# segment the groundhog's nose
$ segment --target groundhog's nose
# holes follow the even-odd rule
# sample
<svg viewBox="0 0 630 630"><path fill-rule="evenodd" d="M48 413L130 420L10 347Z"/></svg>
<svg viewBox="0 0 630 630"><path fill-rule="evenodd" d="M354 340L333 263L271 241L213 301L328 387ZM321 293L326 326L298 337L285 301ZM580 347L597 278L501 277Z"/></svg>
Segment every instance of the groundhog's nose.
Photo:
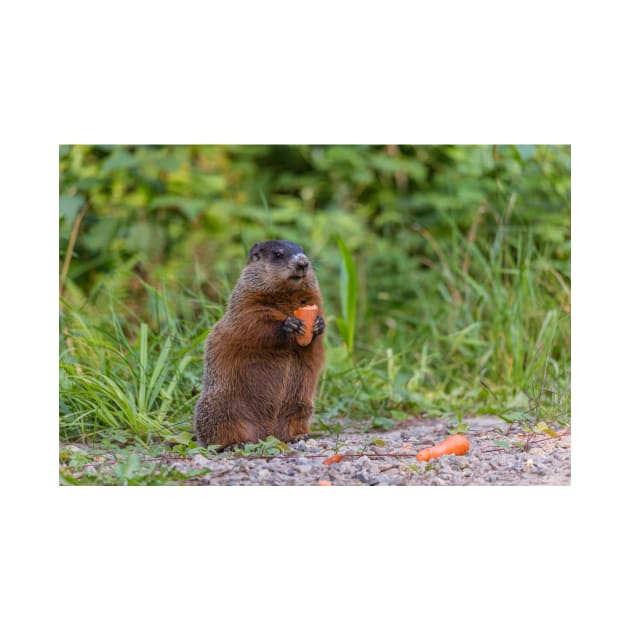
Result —
<svg viewBox="0 0 630 630"><path fill-rule="evenodd" d="M296 269L305 273L309 266L309 261L308 259L305 255L301 254L297 256L296 257Z"/></svg>

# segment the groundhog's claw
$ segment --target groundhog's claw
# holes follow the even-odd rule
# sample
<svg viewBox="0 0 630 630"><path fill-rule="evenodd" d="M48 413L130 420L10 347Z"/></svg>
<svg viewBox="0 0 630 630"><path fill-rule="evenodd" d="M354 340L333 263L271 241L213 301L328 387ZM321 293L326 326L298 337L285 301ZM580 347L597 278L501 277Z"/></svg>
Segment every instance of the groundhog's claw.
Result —
<svg viewBox="0 0 630 630"><path fill-rule="evenodd" d="M313 336L315 336L319 335L323 333L326 325L324 319L319 315L318 314L314 323L313 328Z"/></svg>
<svg viewBox="0 0 630 630"><path fill-rule="evenodd" d="M299 335L305 334L305 330L303 321L298 318L290 316L282 323L281 327L282 331L286 333L295 333Z"/></svg>

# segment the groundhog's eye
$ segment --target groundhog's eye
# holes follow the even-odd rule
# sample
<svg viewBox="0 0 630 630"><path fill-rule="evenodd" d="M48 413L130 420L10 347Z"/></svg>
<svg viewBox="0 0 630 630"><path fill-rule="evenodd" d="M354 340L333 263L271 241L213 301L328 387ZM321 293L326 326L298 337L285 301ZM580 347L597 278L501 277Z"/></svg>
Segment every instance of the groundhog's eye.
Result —
<svg viewBox="0 0 630 630"><path fill-rule="evenodd" d="M281 252L275 251L277 252L273 252L274 256L275 259L279 259L283 258L283 252Z"/></svg>

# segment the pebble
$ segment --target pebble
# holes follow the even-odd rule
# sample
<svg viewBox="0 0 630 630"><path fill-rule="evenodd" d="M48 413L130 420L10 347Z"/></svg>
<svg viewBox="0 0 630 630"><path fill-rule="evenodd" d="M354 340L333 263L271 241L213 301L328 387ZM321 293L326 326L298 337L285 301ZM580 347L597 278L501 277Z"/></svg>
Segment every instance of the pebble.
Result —
<svg viewBox="0 0 630 630"><path fill-rule="evenodd" d="M369 483L371 478L369 474L366 472L362 470L356 473L355 472L354 478L363 483Z"/></svg>
<svg viewBox="0 0 630 630"><path fill-rule="evenodd" d="M302 475L308 475L312 472L313 466L309 465L300 465L298 466L294 466L294 470Z"/></svg>
<svg viewBox="0 0 630 630"><path fill-rule="evenodd" d="M192 458L191 462L194 467L202 468L211 467L212 462L213 461L199 454L195 454Z"/></svg>
<svg viewBox="0 0 630 630"><path fill-rule="evenodd" d="M386 476L388 475L381 474L373 478L374 481L379 485L390 485L391 481L390 477Z"/></svg>

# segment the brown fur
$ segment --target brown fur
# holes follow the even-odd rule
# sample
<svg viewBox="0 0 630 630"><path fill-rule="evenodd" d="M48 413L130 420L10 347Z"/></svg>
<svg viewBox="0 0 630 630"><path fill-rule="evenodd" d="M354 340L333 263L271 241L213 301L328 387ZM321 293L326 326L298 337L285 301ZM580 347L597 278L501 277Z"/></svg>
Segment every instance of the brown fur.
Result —
<svg viewBox="0 0 630 630"><path fill-rule="evenodd" d="M253 246L248 261L233 291L226 313L207 338L203 390L195 410L194 426L199 442L204 445L218 444L222 447L235 443L254 442L272 435L283 441L288 441L308 432L314 393L324 360L322 300L312 267L299 246L285 241L271 241ZM296 344L294 331L287 330L287 320L299 306L317 304L322 319L319 332L306 347ZM309 266L306 270L299 268L300 264Z"/></svg>

